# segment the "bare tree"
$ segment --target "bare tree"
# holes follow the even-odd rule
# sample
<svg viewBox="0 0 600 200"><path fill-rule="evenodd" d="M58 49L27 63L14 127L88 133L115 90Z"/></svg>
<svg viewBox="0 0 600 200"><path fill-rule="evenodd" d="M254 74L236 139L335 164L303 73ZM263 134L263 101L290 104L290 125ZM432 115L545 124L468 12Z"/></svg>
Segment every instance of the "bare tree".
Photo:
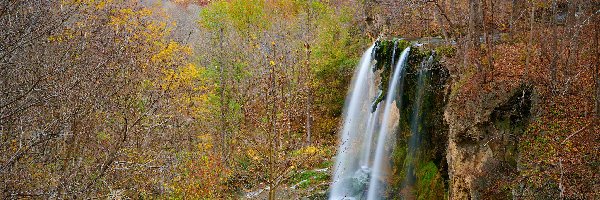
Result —
<svg viewBox="0 0 600 200"><path fill-rule="evenodd" d="M592 49L595 55L595 65L595 70L594 76L595 74L596 90L596 99L595 103L596 111L596 118L600 120L600 50L598 49L600 44L599 39L600 23L594 23L594 41L592 46L596 47ZM595 12L594 17L596 22L600 21L600 14L596 13Z"/></svg>
<svg viewBox="0 0 600 200"><path fill-rule="evenodd" d="M157 145L168 141L161 134L170 130L157 121L170 120L156 115L171 109L161 101L170 97L170 91L161 89L161 85L168 88L170 81L159 79L165 70L173 70L182 65L185 59L168 57L169 63L150 58L161 50L156 45L164 45L166 40L146 29L152 22L147 18L141 17L143 8L136 3L125 1L104 4L63 1L3 1L0 5L0 20L4 26L0 31L0 92L0 147L0 193L3 198L77 198L96 197L109 192L110 188L123 188L141 191L155 186L156 182L149 181L150 176L162 173L148 166L156 164L168 167L166 163L152 162L141 164L128 153L136 153L150 158L159 154L161 147ZM146 175L118 176L122 173L132 173L145 171ZM119 20L125 15L131 15L131 24ZM143 31L150 34L143 36L137 35ZM153 137L140 137L146 133ZM124 12L111 12L118 9ZM151 44L146 40L155 40Z"/></svg>

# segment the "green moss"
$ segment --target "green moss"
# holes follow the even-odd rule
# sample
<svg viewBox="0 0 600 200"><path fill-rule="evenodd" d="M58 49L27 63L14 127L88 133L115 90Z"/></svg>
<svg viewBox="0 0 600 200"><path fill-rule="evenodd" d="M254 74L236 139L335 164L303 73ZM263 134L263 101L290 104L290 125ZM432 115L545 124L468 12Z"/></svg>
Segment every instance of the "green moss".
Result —
<svg viewBox="0 0 600 200"><path fill-rule="evenodd" d="M325 161L321 163L316 167L320 168L327 168L333 166L334 163L332 161L326 160L328 161Z"/></svg>
<svg viewBox="0 0 600 200"><path fill-rule="evenodd" d="M444 57L448 57L450 58L455 56L456 54L456 47L453 45L443 45L435 48L435 52L439 54L439 55Z"/></svg>
<svg viewBox="0 0 600 200"><path fill-rule="evenodd" d="M382 70L381 77L381 81L379 88L382 92L376 99L373 105L373 110L375 110L377 104L384 100L388 92L387 93L388 88L387 88L393 68L397 63L402 51L408 47L412 47L409 54L408 59L406 70L408 74L409 73L417 71L420 65L423 58L428 57L432 53L429 51L423 51L418 48L412 46L410 42L405 40L399 39L394 39L390 40L381 40L376 42L375 44L373 56L376 61L376 63L373 69L374 71L378 70Z"/></svg>
<svg viewBox="0 0 600 200"><path fill-rule="evenodd" d="M445 194L444 185L442 178L437 167L434 163L430 161L425 164L421 165L417 170L417 199L421 200L422 199L444 199Z"/></svg>
<svg viewBox="0 0 600 200"><path fill-rule="evenodd" d="M330 179L330 175L326 172L317 171L311 170L307 170L309 171L304 171L299 173L292 177L291 182L292 180L292 184L296 185L297 184L299 188L306 188L312 185L320 183L326 181Z"/></svg>
<svg viewBox="0 0 600 200"><path fill-rule="evenodd" d="M394 167L398 166L402 166L401 168L397 168L396 173L393 179L392 180L393 184L391 185L400 185L406 175L404 164L406 159L407 152L406 143L404 142L397 145L397 148L394 149L392 153L392 159Z"/></svg>

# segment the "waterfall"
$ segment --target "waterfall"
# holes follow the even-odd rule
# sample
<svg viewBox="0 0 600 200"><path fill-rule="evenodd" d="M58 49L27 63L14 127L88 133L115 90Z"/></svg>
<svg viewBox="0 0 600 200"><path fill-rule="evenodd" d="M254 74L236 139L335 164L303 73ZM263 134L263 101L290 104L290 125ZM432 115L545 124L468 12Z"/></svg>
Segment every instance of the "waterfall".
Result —
<svg viewBox="0 0 600 200"><path fill-rule="evenodd" d="M375 104L371 107L373 107L373 112L369 114L369 117L367 122L368 126L367 127L367 131L364 135L363 153L361 156L360 164L362 169L368 169L372 166L369 165L370 157L372 153L371 148L373 138L373 134L377 131L377 123L379 120L379 112L380 114L379 104ZM397 40L393 45L391 60L391 67L395 66L394 65L395 55L397 47ZM382 91L378 90L376 97L380 95Z"/></svg>
<svg viewBox="0 0 600 200"><path fill-rule="evenodd" d="M409 139L408 144L407 158L411 158L406 165L406 176L402 188L413 185L415 181L414 163L416 155L417 150L420 143L420 127L422 116L420 112L423 99L424 89L424 85L425 71L427 67L433 63L433 54L428 59L423 61L420 67L415 96L412 109L412 116L410 124L411 135Z"/></svg>
<svg viewBox="0 0 600 200"><path fill-rule="evenodd" d="M374 63L373 58L374 45L365 51L355 72L344 109L343 121L340 138L340 143L334 167L333 181L330 188L329 199L341 200L356 199L380 199L385 188L383 182L387 178L390 165L389 161L391 151L395 144L394 133L399 121L399 109L396 105L402 105L402 102L396 102L397 96L402 96L404 84L405 68L407 64L410 46L403 50L396 64L394 61L397 42L395 43L392 51L391 66L392 70L389 83L380 83L383 85L387 84L387 94L381 104L371 105L382 92L375 85L376 75L372 69ZM419 84L424 85L421 79Z"/></svg>
<svg viewBox="0 0 600 200"><path fill-rule="evenodd" d="M374 45L373 45L365 51L361 59L358 67L353 77L351 88L346 98L346 102L344 110L344 118L340 141L340 145L338 150L334 167L334 174L330 192L330 199L341 199L352 196L360 195L361 182L365 185L368 181L369 169L359 165L363 164L368 165L368 160L359 163L360 155L368 157L369 153L364 149L356 147L371 148L367 141L370 133L375 127L374 123L371 127L369 121L374 121L377 116L377 112L370 113L370 103L375 96L376 90L374 84L374 75L371 69L373 62L373 53Z"/></svg>
<svg viewBox="0 0 600 200"><path fill-rule="evenodd" d="M379 131L374 160L369 183L367 199L372 200L381 198L381 183L384 179L383 174L383 166L386 161L385 158L389 158L389 155L391 148L386 149L386 142L390 141L394 141L391 133L394 131L392 126L394 122L390 124L390 116L392 108L396 106L394 102L397 92L402 96L403 88L404 69L407 62L410 49L408 46L402 53L392 73L392 78L388 88L388 92L386 96L381 127ZM393 146L393 142L392 144L387 147ZM401 87L397 87L399 83ZM401 103L397 104L401 106Z"/></svg>
<svg viewBox="0 0 600 200"><path fill-rule="evenodd" d="M372 150L373 135L376 131L377 129L377 125L379 114L379 109L378 105L375 110L371 113L370 112L369 117L367 123L367 127L363 140L364 141L363 146L363 152L360 158L360 164L361 168L366 169L370 168L370 158L372 153L371 148Z"/></svg>

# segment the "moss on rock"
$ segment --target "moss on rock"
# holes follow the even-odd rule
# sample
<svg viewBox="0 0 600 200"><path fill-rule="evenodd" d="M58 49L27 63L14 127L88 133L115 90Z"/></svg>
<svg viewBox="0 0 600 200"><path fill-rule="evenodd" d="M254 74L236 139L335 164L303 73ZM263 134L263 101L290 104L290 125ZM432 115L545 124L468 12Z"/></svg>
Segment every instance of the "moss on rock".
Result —
<svg viewBox="0 0 600 200"><path fill-rule="evenodd" d="M396 131L396 147L392 153L392 169L393 175L390 179L388 195L390 199L398 199L405 198L400 194L409 192L416 197L424 199L442 197L446 192L447 169L445 157L445 146L448 129L443 120L443 113L446 103L444 99L446 82L449 76L445 67L440 64L439 57L433 51L412 46L409 41L398 39L384 40L376 42L373 56L377 62L373 70L381 70L380 76L381 80L379 87L382 91L381 95L375 100L374 107L389 95L387 89L393 66L397 63L401 52L407 47L411 46L403 81L403 88L404 92L395 94L396 104L400 111L399 127ZM417 119L413 119L413 105L417 98L417 84L422 62L428 59L432 54L435 60L424 69L424 90L421 105ZM418 120L417 132L419 148L414 155L408 155L408 140L412 134L410 126L412 120ZM407 175L412 176L416 179L416 184L402 188ZM412 175L406 171L407 165L415 168Z"/></svg>

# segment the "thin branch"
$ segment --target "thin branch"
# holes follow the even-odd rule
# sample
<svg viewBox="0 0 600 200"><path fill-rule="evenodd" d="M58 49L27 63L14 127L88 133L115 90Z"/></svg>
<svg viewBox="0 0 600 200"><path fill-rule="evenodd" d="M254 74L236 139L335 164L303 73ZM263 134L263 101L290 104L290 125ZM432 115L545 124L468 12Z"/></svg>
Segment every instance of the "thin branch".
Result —
<svg viewBox="0 0 600 200"><path fill-rule="evenodd" d="M452 30L454 26L454 25L450 19L447 15L443 8L440 6L437 0L431 0L428 2L432 2L440 12L440 13L448 23L450 27L450 30Z"/></svg>
<svg viewBox="0 0 600 200"><path fill-rule="evenodd" d="M564 141L560 143L563 144L569 139L573 136L583 131L593 124L594 123L591 123L587 125L577 131L573 133L563 140Z"/></svg>

